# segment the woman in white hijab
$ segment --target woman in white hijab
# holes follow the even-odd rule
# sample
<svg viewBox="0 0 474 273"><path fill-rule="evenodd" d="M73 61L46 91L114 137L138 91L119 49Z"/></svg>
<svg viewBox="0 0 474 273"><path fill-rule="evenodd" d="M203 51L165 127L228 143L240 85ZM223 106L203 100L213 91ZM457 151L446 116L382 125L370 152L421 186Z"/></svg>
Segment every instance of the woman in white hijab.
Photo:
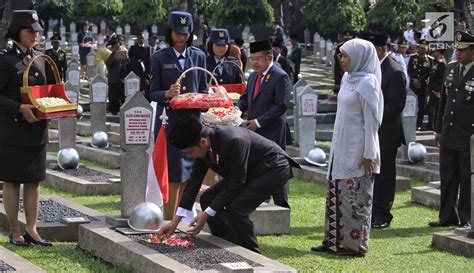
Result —
<svg viewBox="0 0 474 273"><path fill-rule="evenodd" d="M379 61L374 46L370 42L360 39L353 39L345 43L341 48L341 65L345 72L341 82L341 87L338 97L337 112L329 160L328 185L323 244L312 248L313 251L322 252L328 252L338 255L362 255L368 251L368 245L371 223L371 216L374 173L379 173L380 167L380 156L378 132L382 119L383 111L383 97L381 89L381 71Z"/></svg>

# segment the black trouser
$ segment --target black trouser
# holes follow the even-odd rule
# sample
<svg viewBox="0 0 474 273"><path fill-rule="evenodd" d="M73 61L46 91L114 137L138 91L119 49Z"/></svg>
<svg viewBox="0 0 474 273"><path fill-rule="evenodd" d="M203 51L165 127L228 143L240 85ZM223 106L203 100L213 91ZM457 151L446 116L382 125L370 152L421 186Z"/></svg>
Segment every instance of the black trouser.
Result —
<svg viewBox="0 0 474 273"><path fill-rule="evenodd" d="M425 113L426 97L426 87L422 87L421 89L415 89L413 90L414 92L417 96L418 103L417 122L416 124L417 128L422 127L423 123L423 118Z"/></svg>
<svg viewBox="0 0 474 273"><path fill-rule="evenodd" d="M439 219L443 221L459 221L465 223L470 222L471 202L471 180L470 157L470 151L459 151L443 148L440 151L440 166L441 188ZM456 200L457 202L457 215L456 212ZM459 194L459 201L458 198L458 192Z"/></svg>
<svg viewBox="0 0 474 273"><path fill-rule="evenodd" d="M287 208L290 208L288 201L289 183L289 181L287 181L283 186L279 187L273 192L272 197L273 201L275 205Z"/></svg>
<svg viewBox="0 0 474 273"><path fill-rule="evenodd" d="M125 99L124 88L124 84L122 83L108 83L108 93L109 105L108 109L112 114L116 115L120 110L121 105L124 103Z"/></svg>
<svg viewBox="0 0 474 273"><path fill-rule="evenodd" d="M391 149L387 149L381 150L381 161L380 174L375 174L374 190L373 195L372 218L372 222L377 221L386 222L390 223L394 216L390 212L394 201L396 185L396 163L397 148L393 148Z"/></svg>
<svg viewBox="0 0 474 273"><path fill-rule="evenodd" d="M218 212L215 216L208 218L207 223L209 226L212 234L246 248L255 252L260 253L252 221L249 219L249 215L278 188L281 188L283 181L287 181L290 176L290 166L285 166L268 171L259 176L249 179L245 185L240 191L236 197L227 204L223 210ZM222 180L212 186L201 195L200 202L203 211L207 208L221 191L225 191L226 184L226 180Z"/></svg>
<svg viewBox="0 0 474 273"><path fill-rule="evenodd" d="M437 119L437 113L439 102L439 98L434 95L430 95L427 109L428 111L428 122L427 129L430 130L435 130L434 125Z"/></svg>

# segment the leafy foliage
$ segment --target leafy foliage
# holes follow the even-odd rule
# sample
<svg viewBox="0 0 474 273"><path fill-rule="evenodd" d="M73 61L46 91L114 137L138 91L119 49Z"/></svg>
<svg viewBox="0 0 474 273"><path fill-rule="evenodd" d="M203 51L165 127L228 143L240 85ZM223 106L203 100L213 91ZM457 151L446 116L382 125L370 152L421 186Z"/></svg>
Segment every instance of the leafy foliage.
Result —
<svg viewBox="0 0 474 273"><path fill-rule="evenodd" d="M394 36L401 35L405 28L407 22L416 22L418 11L419 13L419 7L415 0L379 0L367 14L367 29L382 32Z"/></svg>
<svg viewBox="0 0 474 273"><path fill-rule="evenodd" d="M267 0L260 0L256 1L250 0L226 0L222 1L219 1L212 6L209 10L213 12L207 16L211 18L211 24L214 24L218 26L224 26L230 28L234 27L239 28L249 25L269 25L274 19L274 12Z"/></svg>
<svg viewBox="0 0 474 273"><path fill-rule="evenodd" d="M144 28L153 24L163 21L167 13L166 9L163 6L163 0L123 0L124 3L122 13L119 20L123 23L135 24L141 28Z"/></svg>
<svg viewBox="0 0 474 273"><path fill-rule="evenodd" d="M86 20L94 22L99 22L103 20L107 22L117 22L117 16L121 14L123 7L123 0L103 0L99 1L95 0L75 0L76 4L71 17L73 20L80 21L84 21Z"/></svg>
<svg viewBox="0 0 474 273"><path fill-rule="evenodd" d="M36 9L38 13L40 18L53 18L66 17L70 16L73 12L76 1L72 0L38 0L36 3Z"/></svg>
<svg viewBox="0 0 474 273"><path fill-rule="evenodd" d="M303 14L306 20L312 29L322 34L327 38L334 40L338 33L350 30L351 31L358 31L362 30L365 24L365 14L361 5L357 3L359 1L351 0L309 0L303 8Z"/></svg>

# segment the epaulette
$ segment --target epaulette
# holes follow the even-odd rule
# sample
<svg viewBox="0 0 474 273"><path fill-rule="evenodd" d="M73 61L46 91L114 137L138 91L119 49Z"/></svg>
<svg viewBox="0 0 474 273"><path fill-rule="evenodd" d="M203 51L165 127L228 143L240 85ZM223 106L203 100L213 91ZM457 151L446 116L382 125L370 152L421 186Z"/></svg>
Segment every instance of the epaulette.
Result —
<svg viewBox="0 0 474 273"><path fill-rule="evenodd" d="M448 64L453 64L458 62L455 60L448 62Z"/></svg>
<svg viewBox="0 0 474 273"><path fill-rule="evenodd" d="M430 56L432 55L427 55L426 53L426 55L429 59L434 60L434 57Z"/></svg>
<svg viewBox="0 0 474 273"><path fill-rule="evenodd" d="M413 56L417 55L417 53L413 53L409 55L410 57Z"/></svg>
<svg viewBox="0 0 474 273"><path fill-rule="evenodd" d="M194 50L200 51L204 53L205 53L201 48L194 46L189 47Z"/></svg>

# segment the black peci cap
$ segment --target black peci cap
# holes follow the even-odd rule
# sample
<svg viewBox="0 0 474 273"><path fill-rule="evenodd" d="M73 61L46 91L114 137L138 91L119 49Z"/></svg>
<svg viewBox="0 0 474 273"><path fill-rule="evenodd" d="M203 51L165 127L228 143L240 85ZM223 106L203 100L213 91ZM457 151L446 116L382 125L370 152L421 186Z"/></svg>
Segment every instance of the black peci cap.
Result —
<svg viewBox="0 0 474 273"><path fill-rule="evenodd" d="M388 35L380 33L372 32L364 32L359 35L360 38L371 42L375 47L379 47L386 46L387 44L388 39Z"/></svg>
<svg viewBox="0 0 474 273"><path fill-rule="evenodd" d="M250 43L250 53L254 53L264 51L268 51L272 50L272 46L268 40L260 40L262 41L257 41Z"/></svg>
<svg viewBox="0 0 474 273"><path fill-rule="evenodd" d="M200 138L202 127L203 127L200 121L193 115L188 115L176 123L176 124L171 130L169 140L170 140L170 144L181 150L186 148L198 142Z"/></svg>

